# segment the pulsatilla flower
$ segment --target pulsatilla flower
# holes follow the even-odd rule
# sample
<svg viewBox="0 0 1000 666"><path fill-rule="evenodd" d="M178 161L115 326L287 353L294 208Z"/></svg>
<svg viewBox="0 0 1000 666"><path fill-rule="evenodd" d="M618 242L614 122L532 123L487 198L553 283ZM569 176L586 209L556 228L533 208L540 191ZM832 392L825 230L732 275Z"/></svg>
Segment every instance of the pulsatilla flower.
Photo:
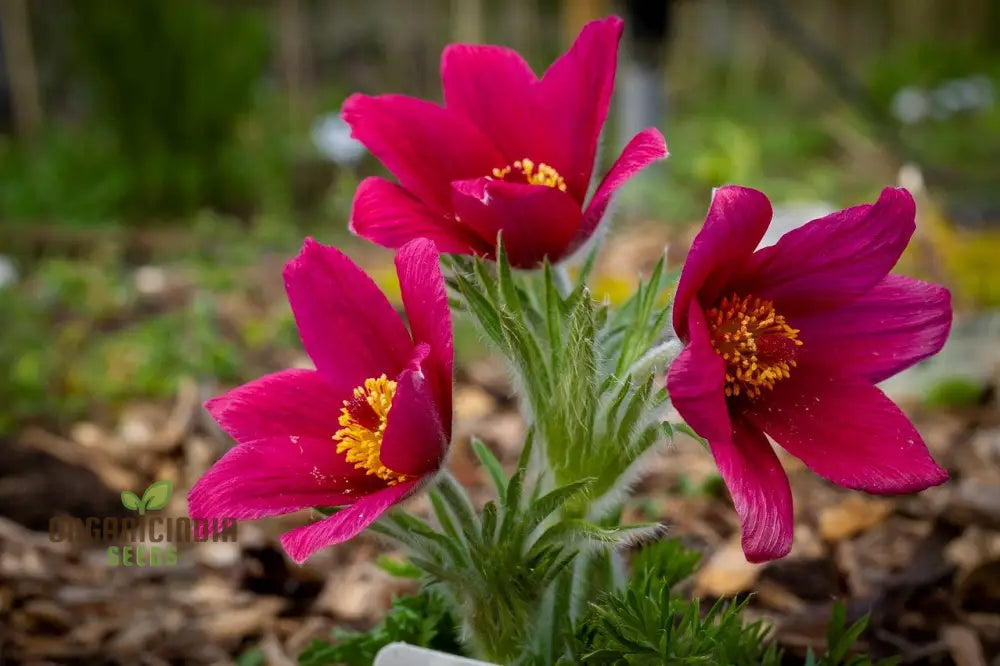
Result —
<svg viewBox="0 0 1000 666"><path fill-rule="evenodd" d="M882 495L914 492L945 482L948 474L934 462L915 427L874 384L939 351L947 336L952 318L949 292L943 287L890 273L914 231L915 208L912 197L903 189L886 188L874 204L853 207L810 222L782 236L775 245L754 251L771 221L771 205L762 192L730 185L716 191L704 226L696 238L682 272L674 303L673 326L686 346L668 371L668 388L673 403L687 423L708 442L741 520L743 550L750 561L761 561L784 556L790 550L793 530L792 500L788 480L765 434L818 474L840 486Z"/></svg>
<svg viewBox="0 0 1000 666"><path fill-rule="evenodd" d="M341 113L354 134L398 179L399 185L378 177L365 179L356 191L350 225L355 234L393 249L416 237L433 239L441 252L495 257L497 234L501 231L512 265L523 268L537 267L545 256L556 262L587 240L597 227L615 190L644 166L666 156L666 144L657 129L646 129L633 137L584 207L584 203L594 166L599 134L606 118L612 93L622 21L614 17L587 24L571 48L538 79L518 53L503 47L457 44L447 46L442 55L441 72L445 106L400 95L367 96L356 94L346 100Z"/></svg>
<svg viewBox="0 0 1000 666"><path fill-rule="evenodd" d="M284 272L285 286L304 347L317 370L289 369L262 377L205 403L218 425L239 443L200 479L189 494L189 510L193 518L224 517L252 519L320 506L346 507L324 520L291 530L280 539L291 558L301 563L320 548L350 539L437 472L450 441L451 421L453 341L447 297L433 242L415 239L400 250L395 260L410 330L369 277L339 250L307 239L300 254L288 263Z"/></svg>

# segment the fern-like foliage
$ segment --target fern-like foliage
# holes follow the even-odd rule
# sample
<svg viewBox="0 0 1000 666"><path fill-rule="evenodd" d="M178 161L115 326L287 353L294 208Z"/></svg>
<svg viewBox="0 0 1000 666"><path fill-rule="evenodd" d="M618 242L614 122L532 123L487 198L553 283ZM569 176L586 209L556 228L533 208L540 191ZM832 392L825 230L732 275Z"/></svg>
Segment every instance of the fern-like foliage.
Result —
<svg viewBox="0 0 1000 666"><path fill-rule="evenodd" d="M593 604L579 626L571 653L562 657L560 664L619 664L633 666L713 664L732 666L779 666L783 655L761 621L746 623L742 616L749 598L731 601L719 600L704 613L699 601L686 599L675 592L676 585L696 571L700 556L673 539L646 546L633 560L633 574L624 589L605 595ZM873 661L865 654L851 654L853 647L866 627L867 617L848 625L843 604L836 604L829 627L827 649L821 656L809 651L804 662L810 666L891 666L896 660Z"/></svg>
<svg viewBox="0 0 1000 666"><path fill-rule="evenodd" d="M546 490L529 472L533 435L529 432L517 471L508 479L490 450L474 439L473 448L493 482L497 499L489 501L478 515L461 485L445 473L428 493L436 525L432 525L403 511L394 511L378 521L371 529L410 548L409 561L425 574L452 603L465 635L472 638L475 654L505 664L511 663L544 635L546 644L551 643L551 634L573 630L562 618L570 618L571 569L589 553L599 554L660 530L657 524L602 526L580 518L557 519L567 504L577 501L588 492L592 480L586 478Z"/></svg>
<svg viewBox="0 0 1000 666"><path fill-rule="evenodd" d="M673 433L662 421L662 407L668 395L661 387L666 363L679 346L664 346L669 314L669 294L678 276L667 271L662 259L629 300L616 310L595 300L586 284L597 254L591 251L572 284L560 269L546 262L540 271L525 273L512 271L500 240L495 264L477 258L451 257L452 275L447 281L456 300L456 307L470 314L490 342L508 359L524 399L523 408L528 422L534 426L541 450L558 486L590 477L589 495L576 498L566 509L573 515L599 517L615 509L634 474L633 465L641 456Z"/></svg>
<svg viewBox="0 0 1000 666"><path fill-rule="evenodd" d="M333 631L333 642L317 639L299 656L299 665L304 666L370 666L379 650L391 643L399 641L454 654L462 654L451 606L442 595L429 588L425 588L417 594L397 598L383 621L368 632Z"/></svg>
<svg viewBox="0 0 1000 666"><path fill-rule="evenodd" d="M612 665L641 666L677 665L780 666L784 657L764 623L744 621L744 611L749 599L718 601L705 611L698 600L690 600L675 592L676 585L696 571L701 555L682 546L677 540L666 540L644 547L633 559L633 573L623 589L597 598L575 624L565 621L566 598L560 601L561 581L557 580L534 625L533 651L513 655L499 663L526 666ZM300 666L366 666L372 663L378 651L390 643L400 641L457 655L466 655L458 633L463 619L454 599L454 591L436 585L423 588L418 594L397 598L384 620L369 632L334 631L333 641L316 640L298 657ZM829 625L824 653L806 652L804 666L895 666L897 659L876 660L853 649L866 627L867 616L849 625L843 604L836 604ZM524 581L511 580L512 594L525 594ZM496 611L501 614L504 600L497 599Z"/></svg>

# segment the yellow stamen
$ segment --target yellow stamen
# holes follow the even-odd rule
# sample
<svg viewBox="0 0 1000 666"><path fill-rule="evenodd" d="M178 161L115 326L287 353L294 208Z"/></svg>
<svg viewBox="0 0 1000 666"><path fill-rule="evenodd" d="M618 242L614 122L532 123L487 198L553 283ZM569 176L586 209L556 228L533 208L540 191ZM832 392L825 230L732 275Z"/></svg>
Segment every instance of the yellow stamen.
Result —
<svg viewBox="0 0 1000 666"><path fill-rule="evenodd" d="M554 168L544 163L536 164L528 158L523 158L503 168L493 168L492 173L494 178L502 180L516 171L529 184L552 187L564 192L567 190L566 182Z"/></svg>
<svg viewBox="0 0 1000 666"><path fill-rule="evenodd" d="M407 475L398 473L385 466L380 460L380 451L388 416L397 385L395 381L388 379L383 373L380 377L366 379L364 385L353 389L353 400L345 400L339 419L340 428L334 436L337 454L346 453L346 460L355 464L355 468L366 470L367 475L374 475L392 485L408 479Z"/></svg>
<svg viewBox="0 0 1000 666"><path fill-rule="evenodd" d="M775 383L790 376L790 368L795 367L796 349L803 344L797 337L799 330L791 328L783 316L776 313L773 302L750 296L725 297L705 313L713 348L727 363L724 392L727 397L745 395L751 399L761 395L762 389L773 389Z"/></svg>

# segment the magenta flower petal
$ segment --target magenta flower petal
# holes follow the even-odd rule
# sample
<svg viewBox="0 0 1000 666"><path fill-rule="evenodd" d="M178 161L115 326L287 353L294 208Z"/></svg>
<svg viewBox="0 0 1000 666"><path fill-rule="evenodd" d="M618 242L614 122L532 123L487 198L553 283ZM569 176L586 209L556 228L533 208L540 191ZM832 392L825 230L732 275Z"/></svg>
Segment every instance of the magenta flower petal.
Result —
<svg viewBox="0 0 1000 666"><path fill-rule="evenodd" d="M236 446L199 479L188 495L189 512L192 518L226 517L240 519L253 519L286 513L314 506L336 506L354 502L359 497L385 487L384 482L357 469L336 452L336 447L331 438L288 435L268 437Z"/></svg>
<svg viewBox="0 0 1000 666"><path fill-rule="evenodd" d="M536 267L546 255L552 261L558 261L570 248L570 242L576 233L581 215L579 205L566 193L551 187L488 180L488 178L453 182L453 205L462 223L474 229L484 239L492 237L494 242L498 232L502 229L505 248L511 264L519 269Z"/></svg>
<svg viewBox="0 0 1000 666"><path fill-rule="evenodd" d="M307 436L328 440L338 431L339 402L331 393L331 386L314 370L290 369L267 375L238 387L206 402L205 406L219 426L237 442L242 443L273 436Z"/></svg>
<svg viewBox="0 0 1000 666"><path fill-rule="evenodd" d="M450 441L452 410L452 388L454 345L449 305L438 254L433 243L425 240L416 240L405 245L396 255L395 262L400 284L402 298L414 343L426 343L429 347L429 359L423 366L432 391L442 427Z"/></svg>
<svg viewBox="0 0 1000 666"><path fill-rule="evenodd" d="M318 370L286 370L249 383L207 403L207 407L222 427L241 443L222 458L197 483L188 497L191 517L251 519L293 511L312 506L349 506L331 519L286 534L281 540L291 555L300 562L321 547L350 538L438 470L449 442L453 342L446 293L433 240L420 239L406 243L396 258L405 303L417 341L413 341L402 320L368 276L338 250L307 239L300 254L286 265L283 278L305 348Z"/></svg>
<svg viewBox="0 0 1000 666"><path fill-rule="evenodd" d="M800 365L790 378L778 383L765 404L750 403L743 409L747 418L815 472L840 486L880 494L894 494L916 492L947 481L948 473L934 462L918 432L896 405L866 379L833 375Z"/></svg>
<svg viewBox="0 0 1000 666"><path fill-rule="evenodd" d="M436 470L440 465L446 449L448 440L436 411L431 388L419 372L407 369L398 377L396 391L388 417L379 457L383 465L398 473L414 476L422 476Z"/></svg>
<svg viewBox="0 0 1000 666"><path fill-rule="evenodd" d="M740 274L739 283L743 289L762 298L771 299L786 316L826 311L845 304L863 295L881 281L896 263L906 246L915 228L915 205L912 197L904 188L885 188L875 204L853 207L821 218L783 235L775 245L759 250Z"/></svg>
<svg viewBox="0 0 1000 666"><path fill-rule="evenodd" d="M450 181L488 175L493 168L505 165L505 160L489 139L471 122L464 117L430 102L400 95L368 96L356 94L348 98L343 105L342 116L351 127L353 136L366 146L399 180L400 184L437 213L450 212Z"/></svg>
<svg viewBox="0 0 1000 666"><path fill-rule="evenodd" d="M688 331L686 320L690 301L695 298L707 306L722 295L733 275L747 262L766 231L772 216L771 204L764 194L756 190L738 186L725 186L715 190L704 225L692 244L683 269L674 300L673 321L675 331L683 340Z"/></svg>
<svg viewBox="0 0 1000 666"><path fill-rule="evenodd" d="M812 364L829 366L831 372L859 375L874 383L880 382L938 352L946 341L952 321L951 297L949 291L941 286L902 276L889 275L864 296L841 308L795 318L794 324L800 331L799 337L803 340L802 357Z"/></svg>
<svg viewBox="0 0 1000 666"><path fill-rule="evenodd" d="M441 70L446 107L399 95L373 97L354 95L344 103L343 114L354 134L396 177L402 188L431 212L420 210L383 185L364 187L355 203L352 227L359 235L396 249L408 239L430 237L441 251L495 257L497 234L502 228L509 256L519 268L535 268L546 257L555 262L573 252L596 227L613 189L654 156L661 146L632 147L609 176L590 213L589 228L581 234L582 208L594 166L597 142L608 111L613 87L622 22L618 17L587 23L570 50L553 64L540 81L517 52L501 47L456 44L444 49ZM497 182L497 189L488 200L481 195L490 189L478 180ZM554 192L525 191L522 186L546 187ZM380 205L378 199L392 196L391 203Z"/></svg>
<svg viewBox="0 0 1000 666"><path fill-rule="evenodd" d="M503 47L460 44L452 44L443 50L441 62L442 85L447 108L469 119L491 138L505 158L505 164L532 155L544 136L545 128L539 124L535 101L537 77L518 52Z"/></svg>
<svg viewBox="0 0 1000 666"><path fill-rule="evenodd" d="M776 245L752 252L770 221L770 205L759 191L728 187L716 192L705 226L694 241L676 293L673 316L676 334L688 344L668 374L668 390L682 416L700 435L708 439L741 517L744 550L750 560L770 559L788 553L791 537L791 512L786 480L762 432L768 435L815 472L844 487L884 494L915 492L946 481L947 473L934 462L914 426L874 384L942 348L951 322L950 296L943 287L888 275L913 232L914 202L905 190L885 189L876 204L848 209L814 221L781 237ZM719 426L732 422L732 434Z"/></svg>
<svg viewBox="0 0 1000 666"><path fill-rule="evenodd" d="M601 182L590 201L583 215L582 223L577 235L576 243L581 243L591 235L599 224L615 191L635 174L653 162L667 156L667 145L661 133L653 127L640 132L630 141Z"/></svg>
<svg viewBox="0 0 1000 666"><path fill-rule="evenodd" d="M587 23L569 50L552 64L541 79L538 92L539 122L547 129L549 136L535 160L549 163L565 178L569 192L578 202L582 202L587 192L594 163L598 139L609 109L617 63L618 44L623 30L623 21L615 16Z"/></svg>
<svg viewBox="0 0 1000 666"><path fill-rule="evenodd" d="M710 440L727 441L731 436L731 426L723 390L725 370L725 364L711 346L702 310L696 301L691 301L688 319L690 328L689 343L671 364L667 379L667 386L671 401L686 422L700 435Z"/></svg>
<svg viewBox="0 0 1000 666"><path fill-rule="evenodd" d="M426 238L432 240L440 252L467 254L487 254L491 247L460 225L433 212L403 188L382 178L370 177L362 181L357 188L352 206L350 221L350 230L359 236L385 247L396 249L417 238Z"/></svg>
<svg viewBox="0 0 1000 666"><path fill-rule="evenodd" d="M295 562L302 563L320 549L346 541L354 537L376 520L389 508L403 499L414 489L418 481L414 480L401 483L360 498L352 505L323 520L293 530L282 535L281 542L285 550Z"/></svg>
<svg viewBox="0 0 1000 666"><path fill-rule="evenodd" d="M791 491L787 477L770 444L762 433L738 417L733 423L732 437L708 442L721 474L730 493L741 524L741 543L746 558L753 563L784 557L791 549L794 528Z"/></svg>
<svg viewBox="0 0 1000 666"><path fill-rule="evenodd" d="M398 315L372 280L345 255L335 248L322 245L308 237L300 254L285 266L284 275L286 289L304 347L323 377L331 386L331 395L334 400L343 400L367 379L381 375L395 376L405 368L410 357L413 346L410 336Z"/></svg>

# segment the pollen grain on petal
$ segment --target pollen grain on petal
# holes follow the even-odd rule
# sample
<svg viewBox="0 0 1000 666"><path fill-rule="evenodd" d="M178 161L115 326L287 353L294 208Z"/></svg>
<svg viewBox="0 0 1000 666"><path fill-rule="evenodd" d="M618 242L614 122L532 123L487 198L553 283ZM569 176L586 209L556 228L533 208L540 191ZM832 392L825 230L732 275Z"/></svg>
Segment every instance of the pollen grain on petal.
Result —
<svg viewBox="0 0 1000 666"><path fill-rule="evenodd" d="M408 476L394 471L385 466L380 459L381 446L397 383L383 374L379 377L366 379L364 385L355 388L350 399L345 400L338 422L341 427L333 437L337 443L336 452L346 454L346 460L355 464L355 468L366 470L367 475L374 475L392 485L407 480Z"/></svg>
<svg viewBox="0 0 1000 666"><path fill-rule="evenodd" d="M776 312L773 302L756 297L734 295L723 298L705 313L713 348L727 363L724 392L727 397L745 396L752 399L761 395L763 389L773 389L775 383L789 377L796 364L797 349L803 342L797 338L799 331L791 327L783 316Z"/></svg>

